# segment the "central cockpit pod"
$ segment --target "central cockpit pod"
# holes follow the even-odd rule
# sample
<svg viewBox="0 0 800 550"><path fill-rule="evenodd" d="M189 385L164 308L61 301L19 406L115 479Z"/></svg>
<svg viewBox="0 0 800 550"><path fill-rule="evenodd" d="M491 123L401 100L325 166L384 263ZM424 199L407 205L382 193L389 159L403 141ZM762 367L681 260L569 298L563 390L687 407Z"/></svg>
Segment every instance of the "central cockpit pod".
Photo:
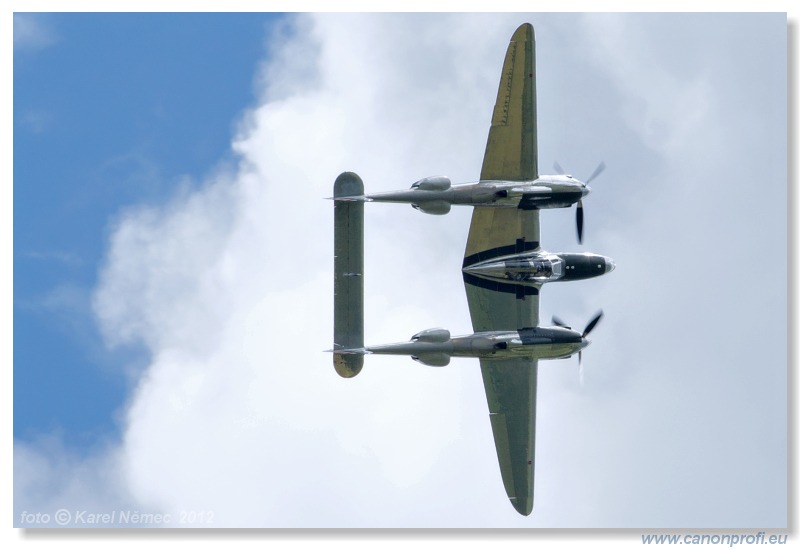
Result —
<svg viewBox="0 0 800 550"><path fill-rule="evenodd" d="M562 259L554 254L536 252L511 255L493 259L473 264L464 268L465 272L488 279L510 283L526 285L537 285L558 280L564 276L564 264Z"/></svg>
<svg viewBox="0 0 800 550"><path fill-rule="evenodd" d="M521 257L510 259L505 261L505 273L506 279L512 280L518 282L526 281L530 282L543 283L553 281L562 277L563 273L563 262L558 256L552 255L539 255L527 258Z"/></svg>

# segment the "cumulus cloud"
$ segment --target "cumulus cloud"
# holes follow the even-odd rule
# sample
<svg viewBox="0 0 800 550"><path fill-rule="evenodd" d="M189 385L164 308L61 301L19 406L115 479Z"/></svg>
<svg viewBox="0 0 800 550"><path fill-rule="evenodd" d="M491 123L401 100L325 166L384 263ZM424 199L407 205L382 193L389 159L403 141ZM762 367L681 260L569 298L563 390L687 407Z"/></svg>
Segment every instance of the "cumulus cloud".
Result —
<svg viewBox="0 0 800 550"><path fill-rule="evenodd" d="M129 401L122 444L107 456L132 502L146 510L211 512L216 526L548 526L733 527L785 525L786 448L785 357L785 165L762 164L775 147L785 149L785 132L767 124L757 135L727 130L741 100L756 108L767 98L785 105L785 98L759 88L727 94L746 72L725 67L715 53L688 75L681 64L701 35L692 25L679 42L675 35L692 17L463 15L299 15L278 31L262 74L261 102L244 114L233 148L241 160L236 170L212 175L199 188L186 188L166 205L130 208L117 219L94 299L96 315L110 345L144 344L153 357ZM357 170L370 191L403 188L423 176L443 173L458 181L474 180L479 172L500 65L511 32L526 19L535 24L539 49L540 166L558 161L589 173L600 157L610 166L587 201L588 249L615 257L618 271L598 281L544 288L541 319L557 313L579 325L600 305L608 314L585 355L588 381L580 388L574 361L546 362L540 366L535 509L530 519L516 515L503 493L477 361L457 360L447 369L425 368L405 358L367 358L365 370L352 381L336 377L327 353L332 335L332 203L324 201L340 171ZM369 205L366 216L366 342L399 341L430 325L466 334L470 326L459 267L469 222L469 209L457 209L442 219L394 205ZM575 250L572 211L542 214L544 245L551 250ZM758 184L782 200L754 206L746 197L754 182L742 176L758 166L769 173ZM720 15L715 32L732 44L740 39L738 19ZM556 86L565 69L592 76L592 87ZM779 18L760 17L751 33L785 32ZM751 62L769 59L771 44L752 43ZM785 72L765 75L785 91ZM776 326L752 325L752 320L776 317ZM576 26L585 30L564 41L564 30ZM763 223L752 223L753 207ZM750 127L738 118L733 128Z"/></svg>
<svg viewBox="0 0 800 550"><path fill-rule="evenodd" d="M109 526L104 524L93 525L90 520L82 521L80 513L101 514L122 508L138 507L127 490L125 474L120 470L122 449L110 442L96 443L88 454L80 454L66 447L57 433L39 437L36 441L15 442L13 458L14 462L14 526L28 528L51 527L78 527Z"/></svg>

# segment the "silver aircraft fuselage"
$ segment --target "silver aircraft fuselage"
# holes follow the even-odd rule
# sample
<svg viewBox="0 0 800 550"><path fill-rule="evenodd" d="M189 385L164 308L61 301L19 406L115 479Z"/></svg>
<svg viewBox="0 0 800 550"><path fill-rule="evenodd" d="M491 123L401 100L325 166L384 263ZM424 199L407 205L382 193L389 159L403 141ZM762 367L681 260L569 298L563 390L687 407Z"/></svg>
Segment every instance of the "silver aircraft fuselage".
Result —
<svg viewBox="0 0 800 550"><path fill-rule="evenodd" d="M563 326L523 328L515 331L501 331L481 332L469 335L450 337L449 331L442 329L428 329L413 336L411 341L363 348L363 354L408 355L413 359L429 366L446 366L452 357L468 357L502 359L525 357L533 359L560 359L569 357L580 351L589 345L590 341L577 332ZM347 350L353 353L360 353L355 350Z"/></svg>
<svg viewBox="0 0 800 550"><path fill-rule="evenodd" d="M549 282L579 280L600 276L615 269L615 263L610 257L589 253L555 253L539 250L502 256L466 265L462 269L464 273L492 281L530 286L538 286Z"/></svg>
<svg viewBox="0 0 800 550"><path fill-rule="evenodd" d="M489 180L452 186L449 179L443 176L433 176L416 182L410 189L352 197L337 197L336 200L348 200L352 201L408 203L418 209L431 214L447 214L451 205L482 206L519 208L525 210L568 207L578 202L592 190L589 186L569 175L546 175L531 181L511 181Z"/></svg>

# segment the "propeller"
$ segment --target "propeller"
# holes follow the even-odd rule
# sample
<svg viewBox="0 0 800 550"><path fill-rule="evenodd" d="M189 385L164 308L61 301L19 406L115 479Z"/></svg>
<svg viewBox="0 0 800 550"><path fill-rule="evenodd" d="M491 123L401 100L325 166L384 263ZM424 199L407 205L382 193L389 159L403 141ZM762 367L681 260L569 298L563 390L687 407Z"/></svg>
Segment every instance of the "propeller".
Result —
<svg viewBox="0 0 800 550"><path fill-rule="evenodd" d="M579 244L582 244L584 221L584 217L582 199L579 199L576 206L576 219L577 235ZM585 185L587 185L596 178L604 171L606 167L605 163L601 161L589 177L585 181ZM566 172L556 160L553 165L554 170L559 174L563 175Z"/></svg>
<svg viewBox="0 0 800 550"><path fill-rule="evenodd" d="M585 339L588 335L596 326L603 317L603 312L601 309L595 316L587 325L581 337ZM580 350L578 354L579 368L579 377L581 384L583 384L584 376L583 364L582 359L582 350Z"/></svg>
<svg viewBox="0 0 800 550"><path fill-rule="evenodd" d="M577 204L576 213L576 224L579 244L582 244L584 219L582 199L580 199ZM604 162L601 161L589 177L586 179L585 184L587 185L604 171L606 166Z"/></svg>
<svg viewBox="0 0 800 550"><path fill-rule="evenodd" d="M582 335L583 338L587 337L596 326L602 318L604 314L601 309L595 316L587 325Z"/></svg>
<svg viewBox="0 0 800 550"><path fill-rule="evenodd" d="M590 321L586 326L582 334L582 338L587 337L591 333L602 318L605 315L601 309ZM560 327L566 328L571 330L571 327L565 323L565 322L555 315L553 315L552 320L553 324Z"/></svg>
<svg viewBox="0 0 800 550"><path fill-rule="evenodd" d="M586 180L584 183L588 185L589 183L597 177L604 171L606 167L605 163L601 161L590 176ZM562 175L566 174L566 172L560 164L555 160L553 167L557 174Z"/></svg>
<svg viewBox="0 0 800 550"><path fill-rule="evenodd" d="M586 338L594 329L602 318L604 314L601 309L589 322L586 326L582 334L582 338ZM578 351L579 371L580 382L583 383L583 373L582 350ZM552 319L553 324L564 328L571 329L566 323L556 316L554 315Z"/></svg>
<svg viewBox="0 0 800 550"><path fill-rule="evenodd" d="M587 185L604 171L606 167L605 163L601 161L594 171L587 179L585 182Z"/></svg>
<svg viewBox="0 0 800 550"><path fill-rule="evenodd" d="M570 329L572 328L565 323L559 318L557 316L553 315L552 320L553 324L565 328Z"/></svg>

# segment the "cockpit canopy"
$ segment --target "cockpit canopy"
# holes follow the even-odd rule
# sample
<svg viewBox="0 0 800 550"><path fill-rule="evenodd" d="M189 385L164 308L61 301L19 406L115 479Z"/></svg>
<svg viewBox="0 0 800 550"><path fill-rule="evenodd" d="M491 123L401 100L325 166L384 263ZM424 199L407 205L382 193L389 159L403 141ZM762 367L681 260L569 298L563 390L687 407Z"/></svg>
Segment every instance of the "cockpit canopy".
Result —
<svg viewBox="0 0 800 550"><path fill-rule="evenodd" d="M505 265L507 276L513 280L518 281L545 282L560 279L563 274L563 261L557 256L551 255L522 259L514 259L506 261Z"/></svg>

